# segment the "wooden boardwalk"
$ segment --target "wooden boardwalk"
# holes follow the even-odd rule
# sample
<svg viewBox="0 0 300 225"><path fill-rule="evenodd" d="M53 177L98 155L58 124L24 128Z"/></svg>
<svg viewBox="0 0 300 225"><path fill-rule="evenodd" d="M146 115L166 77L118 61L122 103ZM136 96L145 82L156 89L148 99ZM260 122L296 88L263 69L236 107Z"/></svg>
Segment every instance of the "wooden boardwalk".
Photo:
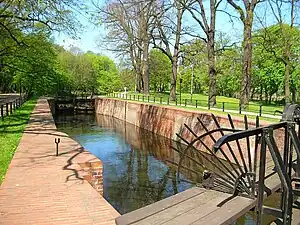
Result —
<svg viewBox="0 0 300 225"><path fill-rule="evenodd" d="M257 199L252 199L239 196L233 197L229 194L222 192L196 187L190 189L142 208L116 218L116 224L120 225L135 224L142 225L151 224L156 225L160 224L169 225L178 224L182 225L195 224L203 225L207 224L211 225L232 224L239 218L255 207L257 203ZM268 177L265 181L265 185L268 190L268 196L273 194L281 188L281 183L277 174L275 174ZM294 208L292 225L300 225L300 210ZM271 174L273 171L274 165L272 161L269 161L266 167L266 174Z"/></svg>

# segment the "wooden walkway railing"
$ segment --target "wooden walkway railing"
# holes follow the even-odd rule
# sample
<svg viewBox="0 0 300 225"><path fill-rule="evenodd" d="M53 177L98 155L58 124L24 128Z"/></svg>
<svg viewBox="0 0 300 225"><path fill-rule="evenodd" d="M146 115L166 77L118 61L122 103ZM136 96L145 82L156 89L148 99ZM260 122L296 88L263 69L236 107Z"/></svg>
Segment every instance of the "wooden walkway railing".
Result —
<svg viewBox="0 0 300 225"><path fill-rule="evenodd" d="M1 104L0 102L0 111L2 121L6 116L13 114L14 111L23 105L27 98L25 97L27 96L19 96L21 97L17 97L12 100L11 99L7 101L4 100Z"/></svg>

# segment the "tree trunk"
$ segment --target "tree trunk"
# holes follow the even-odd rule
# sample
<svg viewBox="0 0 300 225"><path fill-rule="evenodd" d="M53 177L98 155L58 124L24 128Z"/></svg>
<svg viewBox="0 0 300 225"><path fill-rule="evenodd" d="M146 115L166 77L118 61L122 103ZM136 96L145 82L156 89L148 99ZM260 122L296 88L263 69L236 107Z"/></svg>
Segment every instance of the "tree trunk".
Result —
<svg viewBox="0 0 300 225"><path fill-rule="evenodd" d="M181 29L182 25L182 20L183 10L180 4L181 3L178 3L177 8L177 21L176 32L174 48L173 56L171 61L172 65L172 73L171 82L170 95L170 99L171 101L175 101L176 99L176 90L177 74L177 70L178 64L177 66L179 52L180 44Z"/></svg>
<svg viewBox="0 0 300 225"><path fill-rule="evenodd" d="M215 57L215 30L216 10L215 0L210 0L210 27L209 29L207 25L207 32L206 30L207 38L207 42L208 58L208 62L209 82L209 90L208 103L210 107L212 107L216 105L216 94L217 96L216 87L216 78Z"/></svg>
<svg viewBox="0 0 300 225"><path fill-rule="evenodd" d="M143 44L143 66L142 70L143 74L143 78L144 90L143 88L144 93L148 95L149 93L149 62L148 58L149 54L149 41L147 40L145 40Z"/></svg>
<svg viewBox="0 0 300 225"><path fill-rule="evenodd" d="M215 60L214 41L214 31L210 31L208 37L207 47L208 53L208 63L209 81L209 89L208 104L212 107L216 105L216 77Z"/></svg>
<svg viewBox="0 0 300 225"><path fill-rule="evenodd" d="M175 57L175 55L172 59L172 73L171 82L170 95L170 99L171 101L175 101L176 99L176 89L177 73L177 63L178 57Z"/></svg>
<svg viewBox="0 0 300 225"><path fill-rule="evenodd" d="M244 23L244 35L243 46L244 50L243 61L242 80L241 89L240 99L240 103L243 109L245 109L249 103L251 87L251 80L252 76L251 72L252 62L252 29L253 17L253 13L251 10L247 10L247 16Z"/></svg>
<svg viewBox="0 0 300 225"><path fill-rule="evenodd" d="M285 104L286 104L291 102L290 93L290 80L291 62L290 60L291 56L290 47L290 43L286 43L284 55L285 61L285 66L284 81L285 99Z"/></svg>

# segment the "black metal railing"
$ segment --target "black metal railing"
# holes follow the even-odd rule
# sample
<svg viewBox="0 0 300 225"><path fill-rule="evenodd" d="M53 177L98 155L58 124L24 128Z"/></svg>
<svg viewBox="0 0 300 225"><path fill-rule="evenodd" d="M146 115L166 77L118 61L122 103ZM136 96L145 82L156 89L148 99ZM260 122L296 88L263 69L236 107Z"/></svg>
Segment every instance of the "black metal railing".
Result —
<svg viewBox="0 0 300 225"><path fill-rule="evenodd" d="M243 109L240 104L236 102L224 102L226 101L217 102L216 105L212 106L209 105L207 100L201 100L188 98L176 99L175 101L171 101L169 97L165 96L157 97L148 95L144 95L138 94L136 95L128 93L127 94L117 93L108 93L107 96L109 97L120 98L137 101L157 103L167 105L173 105L189 107L195 108L212 109L218 110L224 112L235 112L241 114L246 112L253 113L259 116L268 115L274 116L277 115L281 115L283 111L274 108L274 107L266 105L252 103L248 103Z"/></svg>
<svg viewBox="0 0 300 225"><path fill-rule="evenodd" d="M201 186L207 188L232 194L233 197L239 195L257 200L256 207L256 224L262 224L262 214L269 214L276 217L281 224L291 224L293 204L296 196L300 196L300 107L297 105L287 105L283 113L281 122L260 127L259 124L259 118L256 119L255 127L249 128L249 124L246 116L244 118L244 130L236 129L230 115L228 115L228 122L230 128L222 127L216 117L212 114L212 119L214 124L210 130L206 124L198 118L199 125L204 129L205 133L201 135L197 135L188 125L183 124L193 138L189 142L184 131L176 136L188 146L184 149L176 149L182 154L178 163L177 175L178 181L183 159L186 157L188 151L193 151L200 155L204 159L214 165L214 168L207 169L203 160L195 161L204 168L204 171L199 171L199 176L203 175ZM275 176L279 177L277 181L282 190L281 195L280 208L275 208L264 205L264 198L266 194L270 194L268 190L267 181ZM201 147L212 155L208 158L203 152L198 150L197 145L200 141ZM208 147L209 139L212 143L212 147Z"/></svg>

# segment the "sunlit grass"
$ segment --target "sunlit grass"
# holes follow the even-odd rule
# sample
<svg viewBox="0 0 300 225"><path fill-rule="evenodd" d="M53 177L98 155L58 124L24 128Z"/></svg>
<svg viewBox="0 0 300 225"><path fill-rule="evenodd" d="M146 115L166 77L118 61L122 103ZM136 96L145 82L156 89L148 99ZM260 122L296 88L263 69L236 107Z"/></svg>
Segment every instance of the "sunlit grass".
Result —
<svg viewBox="0 0 300 225"><path fill-rule="evenodd" d="M273 115L279 111L283 111L284 106L273 103L274 104L268 104L264 102L255 101L251 101L248 106L248 109L242 110L259 114L260 110L262 114L266 114ZM201 94L193 94L192 99L190 93L181 93L181 106L184 106L186 104L190 106L199 106L204 107L208 107L208 96ZM228 110L232 110L239 111L240 108L239 103L239 99L230 97L221 96L217 96L216 102L217 102L215 108L222 109ZM155 100L158 104L161 101L167 103L169 97L169 93L155 93L151 92L149 96L151 103ZM133 100L137 100L138 97L140 100L144 99L144 101L148 101L148 96L145 96L141 93L127 92L127 98ZM180 105L180 97L177 93L178 105Z"/></svg>
<svg viewBox="0 0 300 225"><path fill-rule="evenodd" d="M28 122L31 113L36 103L36 100L29 100L22 106L10 115L2 120L0 118L0 144L1 142L0 149L0 185L4 178L9 165L11 161L22 136L22 134Z"/></svg>

